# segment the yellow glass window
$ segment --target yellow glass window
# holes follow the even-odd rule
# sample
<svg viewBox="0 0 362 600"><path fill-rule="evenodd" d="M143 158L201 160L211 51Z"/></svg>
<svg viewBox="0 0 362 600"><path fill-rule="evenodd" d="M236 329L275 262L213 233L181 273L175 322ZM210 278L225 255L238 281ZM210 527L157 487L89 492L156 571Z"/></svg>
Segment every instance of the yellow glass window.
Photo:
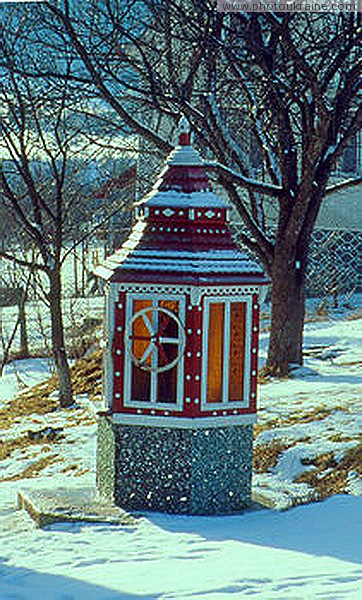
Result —
<svg viewBox="0 0 362 600"><path fill-rule="evenodd" d="M216 303L212 302L209 306L208 346L207 381L207 386L206 403L213 403L222 402L223 396L223 362L224 354L223 350L224 344L224 330L225 308L224 303Z"/></svg>
<svg viewBox="0 0 362 600"><path fill-rule="evenodd" d="M245 334L246 303L236 302L230 304L230 336L229 359L229 401L243 401L244 377Z"/></svg>

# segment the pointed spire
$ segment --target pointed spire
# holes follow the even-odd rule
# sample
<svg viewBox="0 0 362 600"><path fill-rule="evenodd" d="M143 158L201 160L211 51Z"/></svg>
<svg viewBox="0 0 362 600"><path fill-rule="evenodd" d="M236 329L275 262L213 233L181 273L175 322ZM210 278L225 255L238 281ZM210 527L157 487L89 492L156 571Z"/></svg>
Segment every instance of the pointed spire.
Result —
<svg viewBox="0 0 362 600"><path fill-rule="evenodd" d="M179 123L178 127L179 135L179 145L182 146L190 146L190 141L191 127L189 122L185 116L182 116Z"/></svg>

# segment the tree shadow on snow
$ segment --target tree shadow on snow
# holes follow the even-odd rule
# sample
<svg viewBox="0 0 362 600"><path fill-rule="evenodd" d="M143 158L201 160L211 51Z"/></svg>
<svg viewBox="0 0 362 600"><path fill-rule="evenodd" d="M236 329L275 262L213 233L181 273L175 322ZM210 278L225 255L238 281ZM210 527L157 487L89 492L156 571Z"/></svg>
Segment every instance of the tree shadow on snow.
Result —
<svg viewBox="0 0 362 600"><path fill-rule="evenodd" d="M328 556L356 563L362 562L362 546L361 537L357 534L362 515L362 498L345 495L337 495L322 502L296 507L284 512L269 509L257 510L248 510L238 515L205 517L148 514L149 520L163 529L173 532L192 533L199 535L210 541L222 541L231 540L276 548L296 551L312 555Z"/></svg>
<svg viewBox="0 0 362 600"><path fill-rule="evenodd" d="M80 580L64 576L38 572L33 570L6 565L6 561L0 560L0 596L1 600L33 600L37 598L43 600L156 600L161 596L155 595L131 594L124 592L120 592Z"/></svg>

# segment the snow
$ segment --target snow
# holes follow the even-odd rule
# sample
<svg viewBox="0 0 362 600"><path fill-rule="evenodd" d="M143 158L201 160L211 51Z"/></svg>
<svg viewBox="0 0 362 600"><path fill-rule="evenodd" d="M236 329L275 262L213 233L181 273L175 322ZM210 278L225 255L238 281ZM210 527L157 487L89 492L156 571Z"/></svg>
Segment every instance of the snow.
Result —
<svg viewBox="0 0 362 600"><path fill-rule="evenodd" d="M196 150L191 146L178 146L172 151L167 160L167 164L174 166L199 166L203 164L203 162L197 150Z"/></svg>
<svg viewBox="0 0 362 600"><path fill-rule="evenodd" d="M96 429L95 417L86 398L79 396L75 408L20 419L10 430L4 430L5 438L50 427L61 430L65 437L47 445L37 444L17 450L2 462L1 478L17 474L43 456L54 456L55 460L35 478L1 482L0 511L0 542L2 558L0 565L0 600L93 600L164 599L168 600L246 598L250 596L263 600L356 599L362 596L362 572L358 564L362 558L362 543L357 531L361 528L362 513L361 482L353 470L348 477L349 494L336 495L321 502L310 502L283 512L267 509L248 510L239 515L215 517L189 517L146 513L140 515L136 526L128 527L106 525L58 523L39 530L23 511L15 511L16 493L20 488L83 487L94 484ZM314 467L301 463L303 457L332 451L338 461L347 449L355 445L360 427L357 420L362 375L359 364L361 343L361 319L347 320L348 313L336 311L331 320L313 321L306 324L307 373L296 373L293 379L270 382L259 386L259 425L273 424L258 434L256 444L262 446L275 439L294 444L282 452L275 467L269 472L254 475L254 490L265 490L282 507L287 497L313 500L313 490L305 484L295 483L295 476ZM16 361L16 370L29 385L45 377L49 366L45 360ZM6 403L16 390L17 382L13 363L7 367L3 378L1 400ZM326 415L310 420L303 418L317 409L326 410ZM260 363L265 359L267 334L262 333Z"/></svg>
<svg viewBox="0 0 362 600"><path fill-rule="evenodd" d="M2 583L1 600L36 598L78 600L89 598L100 600L139 598L187 599L193 597L221 600L232 595L236 598L251 596L263 599L305 599L321 597L336 598L357 598L361 580L357 563L361 559L360 544L355 534L357 521L362 515L362 502L360 498L336 496L322 503L296 508L286 513L263 510L230 517L182 517L162 515L144 515L135 529L100 525L62 524L52 525L43 530L34 529L25 517L15 524L17 535L9 536L9 519L1 517L1 540L4 563L0 568ZM10 502L8 486L4 493Z"/></svg>
<svg viewBox="0 0 362 600"><path fill-rule="evenodd" d="M222 172L229 175L234 179L239 181L241 186L243 183L247 187L249 186L262 193L264 190L266 194L278 197L282 193L282 188L278 186L272 184L259 181L246 177L240 173L220 163L214 162L209 163L205 163L205 167L208 167L214 169L218 169Z"/></svg>
<svg viewBox="0 0 362 600"><path fill-rule="evenodd" d="M45 358L40 358L38 359L28 359L20 361L15 361L5 366L3 374L0 380L0 410L4 402L11 400L22 388L35 385L43 381L52 375L52 360Z"/></svg>
<svg viewBox="0 0 362 600"><path fill-rule="evenodd" d="M139 203L149 207L156 206L178 208L204 208L208 207L215 208L230 208L229 204L226 200L212 192L207 190L200 192L185 193L173 190L165 191L160 191L154 190Z"/></svg>

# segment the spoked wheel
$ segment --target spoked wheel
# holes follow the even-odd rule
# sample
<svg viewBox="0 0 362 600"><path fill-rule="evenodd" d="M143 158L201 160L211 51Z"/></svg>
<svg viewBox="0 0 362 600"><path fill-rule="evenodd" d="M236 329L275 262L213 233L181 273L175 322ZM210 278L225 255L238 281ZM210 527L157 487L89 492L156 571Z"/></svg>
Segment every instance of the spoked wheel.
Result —
<svg viewBox="0 0 362 600"><path fill-rule="evenodd" d="M178 316L166 308L160 307L142 309L135 313L128 323L125 334L125 345L135 365L146 371L158 373L172 369L180 360L184 352L186 341L186 336L184 328ZM135 353L134 349L135 345L134 342L143 342L141 353ZM172 357L168 356L167 345L173 345L176 349L176 356L172 352ZM175 337L167 336L166 330L170 328L177 331ZM134 333L141 328L145 331L144 336Z"/></svg>

